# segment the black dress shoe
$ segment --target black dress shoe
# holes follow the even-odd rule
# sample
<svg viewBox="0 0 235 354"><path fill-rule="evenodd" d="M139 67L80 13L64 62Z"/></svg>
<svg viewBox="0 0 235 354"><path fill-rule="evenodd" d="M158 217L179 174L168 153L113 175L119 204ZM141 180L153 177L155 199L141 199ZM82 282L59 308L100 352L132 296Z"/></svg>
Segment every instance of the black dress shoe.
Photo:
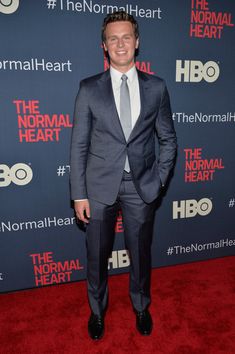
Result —
<svg viewBox="0 0 235 354"><path fill-rule="evenodd" d="M92 340L98 340L102 338L104 333L104 318L101 316L96 315L93 313L92 313L89 319L88 326L88 332Z"/></svg>
<svg viewBox="0 0 235 354"><path fill-rule="evenodd" d="M152 330L153 325L151 316L148 310L147 310L140 312L136 312L136 325L137 329L141 335L150 335Z"/></svg>

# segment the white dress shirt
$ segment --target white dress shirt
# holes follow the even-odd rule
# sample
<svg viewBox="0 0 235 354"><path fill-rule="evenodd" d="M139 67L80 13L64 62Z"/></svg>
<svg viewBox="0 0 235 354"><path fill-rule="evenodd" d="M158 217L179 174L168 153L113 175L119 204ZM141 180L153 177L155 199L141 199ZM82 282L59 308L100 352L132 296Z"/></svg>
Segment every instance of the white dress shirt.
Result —
<svg viewBox="0 0 235 354"><path fill-rule="evenodd" d="M139 87L138 76L137 71L135 66L133 66L129 71L124 74L128 77L127 82L127 84L129 89L130 97L131 110L132 130L139 116L140 112L140 96ZM110 66L110 72L113 92L116 106L119 117L120 117L120 88L122 81L121 76L122 78L123 73L122 73Z"/></svg>
<svg viewBox="0 0 235 354"><path fill-rule="evenodd" d="M132 130L139 116L140 112L141 105L140 102L140 96L138 76L137 71L135 65L129 70L124 74L128 77L127 82L129 90L130 98L131 110L131 112ZM120 118L120 88L122 81L121 76L122 78L123 73L122 73L110 66L110 72L113 92L117 111ZM87 199L80 199L78 200L74 200L77 201L82 201Z"/></svg>

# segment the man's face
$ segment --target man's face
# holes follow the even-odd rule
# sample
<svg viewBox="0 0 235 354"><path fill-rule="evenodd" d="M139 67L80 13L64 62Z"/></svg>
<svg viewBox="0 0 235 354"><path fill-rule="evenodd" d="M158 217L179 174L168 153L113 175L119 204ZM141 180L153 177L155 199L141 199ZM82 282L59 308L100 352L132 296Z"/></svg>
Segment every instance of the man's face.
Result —
<svg viewBox="0 0 235 354"><path fill-rule="evenodd" d="M134 64L135 51L139 45L139 39L136 39L133 26L130 21L119 21L113 22L108 24L106 28L106 39L104 43L103 43L105 51L109 51L108 52L110 59L110 63L113 67L119 71L124 73L128 71Z"/></svg>

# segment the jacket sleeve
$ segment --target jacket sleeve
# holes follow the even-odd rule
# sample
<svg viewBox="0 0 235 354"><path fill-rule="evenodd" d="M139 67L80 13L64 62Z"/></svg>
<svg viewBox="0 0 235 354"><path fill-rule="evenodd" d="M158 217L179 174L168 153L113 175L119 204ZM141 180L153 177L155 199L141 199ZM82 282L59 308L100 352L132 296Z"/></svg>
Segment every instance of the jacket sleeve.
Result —
<svg viewBox="0 0 235 354"><path fill-rule="evenodd" d="M162 93L159 111L156 121L156 129L158 138L159 146L159 157L158 161L160 178L163 186L164 186L168 178L170 172L174 165L177 147L177 142L176 135L173 123L169 96L167 88L164 81L163 82Z"/></svg>
<svg viewBox="0 0 235 354"><path fill-rule="evenodd" d="M70 158L70 173L71 195L71 200L82 199L87 199L86 183L86 179L85 177L87 161L88 151L90 142L91 124L91 119L92 115L89 106L88 99L87 88L84 82L82 80L79 90L75 103L73 126L71 143Z"/></svg>

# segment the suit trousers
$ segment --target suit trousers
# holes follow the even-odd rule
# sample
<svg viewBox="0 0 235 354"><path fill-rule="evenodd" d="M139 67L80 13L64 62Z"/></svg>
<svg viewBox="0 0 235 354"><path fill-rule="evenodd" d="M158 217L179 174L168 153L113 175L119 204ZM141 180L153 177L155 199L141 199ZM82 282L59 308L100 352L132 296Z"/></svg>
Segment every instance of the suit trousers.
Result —
<svg viewBox="0 0 235 354"><path fill-rule="evenodd" d="M115 234L115 225L118 212L121 208L123 220L125 244L129 253L130 263L129 293L134 310L139 311L145 310L150 305L150 287L151 265L151 248L154 218L156 206L156 200L150 204L146 204L140 197L136 190L130 173L124 172L116 202L112 205L107 205L91 199L89 199L91 216L87 229L87 236L86 240L87 248L87 276L88 296L89 302L92 312L100 316L103 315L107 307L108 297L108 259L112 252Z"/></svg>

